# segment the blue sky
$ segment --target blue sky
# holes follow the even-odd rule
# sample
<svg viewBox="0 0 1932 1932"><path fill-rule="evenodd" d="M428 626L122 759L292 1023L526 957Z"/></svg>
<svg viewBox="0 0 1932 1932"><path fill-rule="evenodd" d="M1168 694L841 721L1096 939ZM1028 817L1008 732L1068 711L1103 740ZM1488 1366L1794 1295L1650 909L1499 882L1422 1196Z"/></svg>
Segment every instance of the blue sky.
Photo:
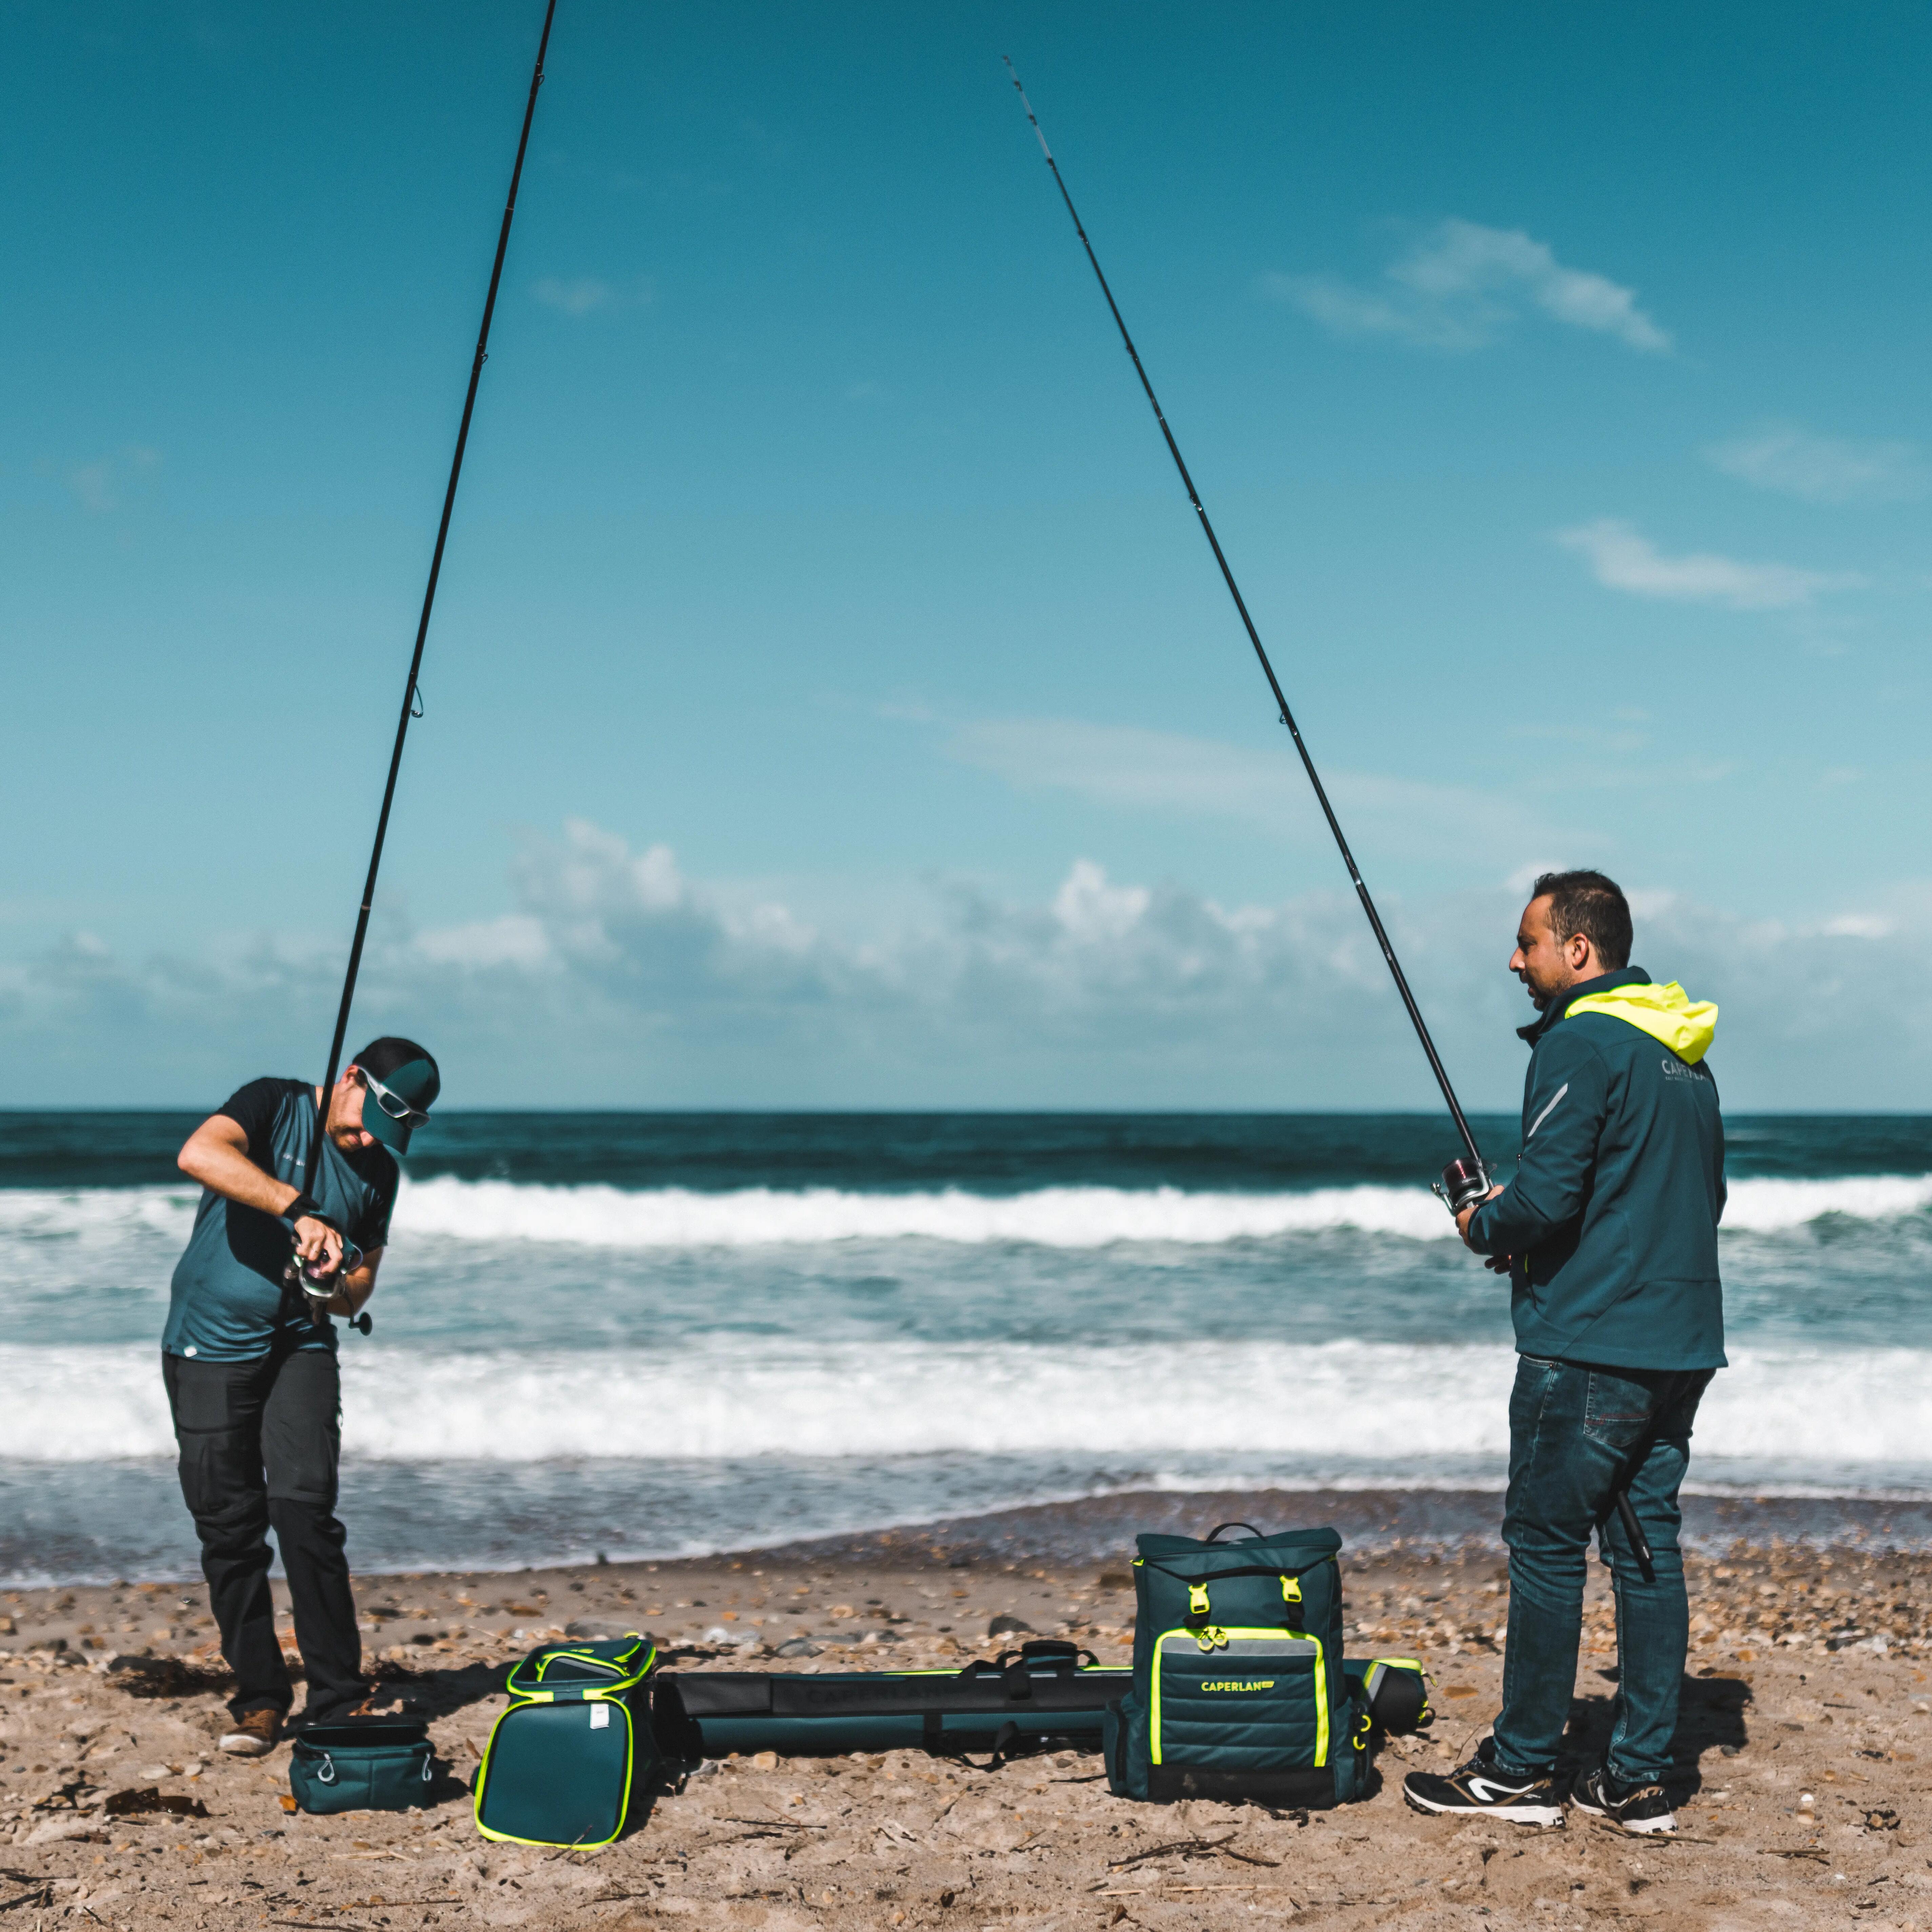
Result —
<svg viewBox="0 0 1932 1932"><path fill-rule="evenodd" d="M399 802L358 1032L406 1025L445 1051L452 1099L487 1104L1427 1105L1431 1090L1000 64L1017 61L1317 756L1472 1101L1508 1105L1520 1079L1520 993L1500 970L1528 871L1598 863L1637 896L1640 962L1727 1006L1714 1060L1735 1104L1922 1106L1932 1014L1909 966L1928 930L1930 254L1916 243L1932 187L1922 134L1932 20L1912 8L1414 7L654 8L562 0ZM351 4L307 13L215 4L7 10L22 90L5 127L7 301L0 308L0 621L9 643L0 780L0 1105L197 1103L246 1073L320 1062L374 814L541 10Z"/></svg>

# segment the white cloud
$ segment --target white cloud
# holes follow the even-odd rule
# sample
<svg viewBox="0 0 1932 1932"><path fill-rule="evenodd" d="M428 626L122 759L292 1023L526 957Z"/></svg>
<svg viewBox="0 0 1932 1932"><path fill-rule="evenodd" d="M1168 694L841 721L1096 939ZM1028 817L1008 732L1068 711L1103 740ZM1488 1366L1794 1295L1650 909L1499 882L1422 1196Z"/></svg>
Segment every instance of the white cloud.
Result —
<svg viewBox="0 0 1932 1932"><path fill-rule="evenodd" d="M1672 339L1638 304L1634 291L1596 273L1565 266L1548 246L1520 230L1504 230L1452 218L1383 271L1382 284L1365 290L1332 276L1271 274L1263 278L1263 287L1341 336L1380 335L1447 351L1472 350L1493 342L1529 310L1568 326L1612 336L1634 350L1656 354L1669 351Z"/></svg>
<svg viewBox="0 0 1932 1932"><path fill-rule="evenodd" d="M1065 789L1099 804L1234 818L1278 832L1298 816L1299 797L1291 780L1300 777L1286 762L1230 745L1176 734L1064 718L1019 717L976 721L957 728L947 743L950 755L1017 785Z"/></svg>
<svg viewBox="0 0 1932 1932"><path fill-rule="evenodd" d="M98 514L118 507L118 496L115 490L112 466L105 460L70 467L65 476L69 488L83 507Z"/></svg>
<svg viewBox="0 0 1932 1932"><path fill-rule="evenodd" d="M586 276L567 278L547 276L532 284L532 292L538 302L574 318L599 312L639 308L647 306L655 299L655 285L643 277L622 285L616 285L596 277Z"/></svg>
<svg viewBox="0 0 1932 1932"><path fill-rule="evenodd" d="M415 943L424 958L430 962L473 969L510 966L533 971L554 964L554 956L542 922L526 914L504 914L496 918L422 932Z"/></svg>
<svg viewBox="0 0 1932 1932"><path fill-rule="evenodd" d="M1128 936L1145 915L1151 902L1151 893L1144 887L1121 888L1111 885L1103 868L1084 859L1076 861L1053 900L1053 915L1066 933L1079 940L1120 940Z"/></svg>
<svg viewBox="0 0 1932 1932"><path fill-rule="evenodd" d="M976 721L956 728L946 744L949 755L1024 788L1063 789L1105 807L1234 820L1274 836L1324 842L1328 838L1312 791L1286 734L1273 752L1171 733L1065 718L1023 717ZM1459 848L1471 836L1519 844L1534 837L1538 815L1510 799L1478 790L1340 768L1324 770L1324 782L1339 810L1371 827L1400 824L1409 848L1440 838Z"/></svg>
<svg viewBox="0 0 1932 1932"><path fill-rule="evenodd" d="M1713 604L1736 610L1763 610L1807 604L1821 592L1861 587L1866 580L1857 573L1816 572L1777 563L1748 562L1708 551L1667 556L1628 522L1603 518L1556 533L1556 542L1586 560L1597 581L1607 587L1661 600Z"/></svg>
<svg viewBox="0 0 1932 1932"><path fill-rule="evenodd" d="M938 1096L988 1104L1046 1104L1073 1096L1130 1104L1136 1094L1180 1102L1204 1079L1250 1080L1256 1060L1333 1058L1341 1033L1373 1035L1383 968L1352 904L1338 899L1228 910L1181 888L1116 883L1094 861L1076 860L1045 902L1015 904L952 881L903 925L853 941L832 938L770 898L750 904L686 876L664 845L638 850L596 826L573 822L560 839L530 841L512 864L513 912L421 934L380 919L365 958L353 1030L412 1030L436 1046L452 1098L676 1104L908 1104ZM214 958L128 962L86 940L0 970L0 1105L20 1103L24 1068L70 1097L105 1079L104 1099L127 1098L134 1060L147 1095L168 1066L184 1066L178 1096L210 1093L262 1068L302 1066L326 1040L341 964L335 949L262 940Z"/></svg>
<svg viewBox="0 0 1932 1932"><path fill-rule="evenodd" d="M1922 496L1931 479L1917 446L1905 441L1858 441L1813 436L1793 426L1783 425L1710 446L1702 454L1716 469L1754 486L1818 502L1895 500Z"/></svg>
<svg viewBox="0 0 1932 1932"><path fill-rule="evenodd" d="M68 466L60 474L70 491L86 509L98 515L118 508L128 485L160 464L160 452L146 446L130 445L90 462Z"/></svg>
<svg viewBox="0 0 1932 1932"><path fill-rule="evenodd" d="M1227 908L1183 886L1118 881L1092 860L1076 860L1045 898L1016 902L956 882L859 941L833 938L771 899L749 904L682 872L671 851L579 822L524 847L511 870L514 908L504 916L417 934L386 913L371 934L352 1032L405 1031L436 1047L453 1105L1434 1107L1433 1088L1358 908L1346 891ZM327 1038L342 967L338 945L262 940L208 957L126 961L92 938L0 970L0 1105L212 1103L246 1077L314 1067ZM1717 1063L1730 1106L1915 1105L1932 1070L1932 994L1899 981L1882 1035L1847 1035L1845 1007L1932 932L1932 896L1894 893L1807 928L1738 920L1661 891L1636 890L1640 963L1723 1005ZM1382 911L1448 1062L1470 1104L1513 1107L1522 1064L1510 1029L1528 1013L1519 988L1502 970L1521 896L1508 888L1454 894L1420 906L1387 899ZM1551 843L1552 862L1574 862L1574 848Z"/></svg>

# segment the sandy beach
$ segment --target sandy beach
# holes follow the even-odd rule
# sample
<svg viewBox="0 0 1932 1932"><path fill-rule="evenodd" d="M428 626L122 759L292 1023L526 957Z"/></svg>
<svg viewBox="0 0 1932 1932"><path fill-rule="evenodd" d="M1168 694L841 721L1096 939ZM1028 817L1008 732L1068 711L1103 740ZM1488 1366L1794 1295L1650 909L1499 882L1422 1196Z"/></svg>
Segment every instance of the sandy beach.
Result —
<svg viewBox="0 0 1932 1932"><path fill-rule="evenodd" d="M1744 1544L1691 1560L1694 1641L1678 1740L1680 1838L1640 1842L1580 1817L1546 1834L1419 1818L1400 1801L1406 1769L1449 1765L1485 1729L1498 1699L1507 1582L1494 1550L1382 1551L1346 1558L1353 1652L1418 1655L1432 1676L1438 1720L1426 1736L1384 1742L1371 1799L1329 1814L1275 1815L1252 1807L1134 1805L1108 1796L1096 1756L1061 1750L983 1771L911 1751L826 1760L761 1757L706 1765L656 1800L645 1822L602 1852L556 1854L484 1843L472 1828L467 1792L511 1659L546 1636L640 1627L657 1637L671 1670L942 1666L999 1648L1012 1623L1078 1638L1106 1661L1126 1660L1134 1606L1124 1561L1034 1562L1010 1523L995 1538L904 1532L710 1560L495 1573L368 1576L358 1586L369 1652L395 1707L427 1717L446 1770L421 1813L309 1817L286 1810L287 1750L250 1762L219 1755L224 1678L200 1588L142 1582L4 1593L0 1910L14 1925L414 1927L471 1923L550 1928L904 1926L1162 1927L1190 1932L1270 1921L1364 1926L1416 1920L1486 1928L1633 1919L1666 1927L1932 1926L1932 1558ZM1570 1742L1576 1763L1594 1762L1606 1726L1612 1652L1609 1605L1594 1576ZM1147 1498L1153 1514L1192 1500Z"/></svg>

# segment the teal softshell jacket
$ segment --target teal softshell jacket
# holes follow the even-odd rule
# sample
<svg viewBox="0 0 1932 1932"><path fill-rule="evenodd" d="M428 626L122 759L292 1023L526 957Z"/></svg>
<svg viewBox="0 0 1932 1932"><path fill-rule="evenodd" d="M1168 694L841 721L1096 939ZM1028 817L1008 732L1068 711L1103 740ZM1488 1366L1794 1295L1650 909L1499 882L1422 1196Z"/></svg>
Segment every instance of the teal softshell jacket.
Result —
<svg viewBox="0 0 1932 1932"><path fill-rule="evenodd" d="M1656 1370L1703 1370L1725 1365L1717 1232L1724 1204L1724 1140L1718 1088L1703 1057L1714 1033L1717 1010L1630 968L1571 986L1520 1034L1532 1048L1524 1093L1522 1155L1512 1181L1471 1218L1468 1244L1479 1254L1511 1256L1512 1313L1518 1352L1574 1362Z"/></svg>

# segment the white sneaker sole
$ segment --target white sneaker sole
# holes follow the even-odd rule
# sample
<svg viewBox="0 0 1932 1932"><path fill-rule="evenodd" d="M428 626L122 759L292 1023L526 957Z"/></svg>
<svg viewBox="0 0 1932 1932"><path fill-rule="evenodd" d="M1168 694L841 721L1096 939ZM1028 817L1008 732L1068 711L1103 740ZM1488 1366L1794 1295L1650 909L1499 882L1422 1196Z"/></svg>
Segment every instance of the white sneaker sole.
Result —
<svg viewBox="0 0 1932 1932"><path fill-rule="evenodd" d="M218 1748L225 1754L247 1757L267 1756L274 1748L273 1745L248 1733L238 1732L224 1735L218 1740Z"/></svg>
<svg viewBox="0 0 1932 1932"><path fill-rule="evenodd" d="M1573 1808L1617 1830L1634 1835L1673 1835L1677 1829L1674 1814L1668 1812L1659 1817L1638 1820L1624 1820L1604 1805L1599 1804L1572 1791L1568 1801Z"/></svg>
<svg viewBox="0 0 1932 1932"><path fill-rule="evenodd" d="M1570 1801L1574 1809L1622 1832L1634 1835L1674 1835L1678 1827L1673 1814L1659 1818L1624 1820L1606 1810L1574 1798Z"/></svg>
<svg viewBox="0 0 1932 1932"><path fill-rule="evenodd" d="M1547 1828L1562 1826L1565 1820L1563 1811L1559 1805L1526 1803L1476 1805L1438 1802L1419 1797L1404 1786L1403 1796L1411 1807L1428 1815L1494 1818L1515 1823Z"/></svg>

